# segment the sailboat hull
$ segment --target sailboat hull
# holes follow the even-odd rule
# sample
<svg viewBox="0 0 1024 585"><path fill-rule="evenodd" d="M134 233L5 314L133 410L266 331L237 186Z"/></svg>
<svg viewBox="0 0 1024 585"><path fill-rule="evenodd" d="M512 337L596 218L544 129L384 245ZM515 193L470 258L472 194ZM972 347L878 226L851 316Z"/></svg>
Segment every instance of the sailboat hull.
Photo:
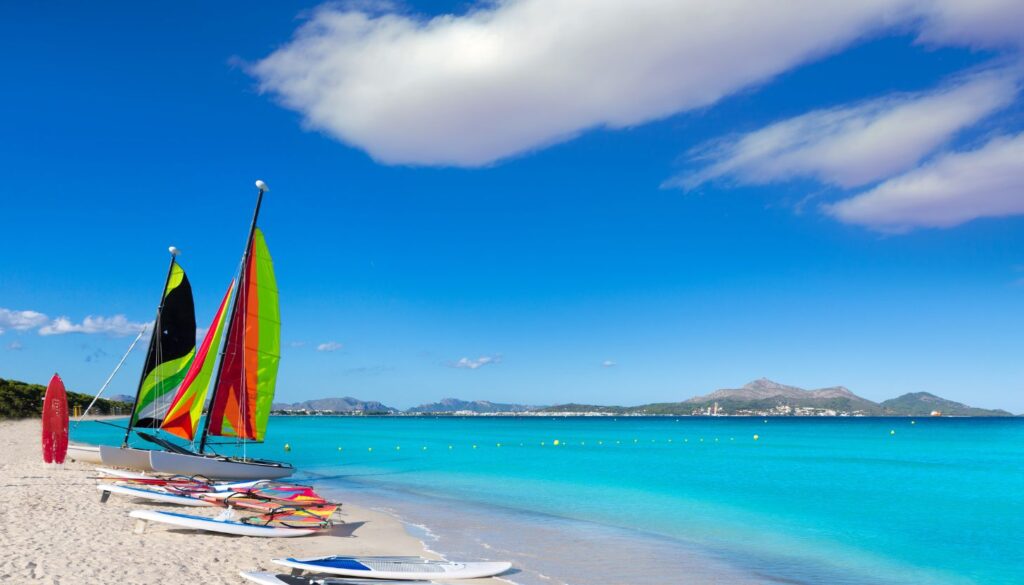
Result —
<svg viewBox="0 0 1024 585"><path fill-rule="evenodd" d="M282 463L268 463L253 461L243 461L213 456L189 455L159 451L148 451L150 469L158 472L188 476L199 475L210 479L223 480L278 479L290 476L295 470L292 466Z"/></svg>
<svg viewBox="0 0 1024 585"><path fill-rule="evenodd" d="M94 464L102 464L99 446L81 443L70 443L68 447L67 458L73 461Z"/></svg>
<svg viewBox="0 0 1024 585"><path fill-rule="evenodd" d="M125 448L102 445L99 448L100 459L103 465L115 467L119 467L147 471L153 471L149 456L152 451L127 447Z"/></svg>

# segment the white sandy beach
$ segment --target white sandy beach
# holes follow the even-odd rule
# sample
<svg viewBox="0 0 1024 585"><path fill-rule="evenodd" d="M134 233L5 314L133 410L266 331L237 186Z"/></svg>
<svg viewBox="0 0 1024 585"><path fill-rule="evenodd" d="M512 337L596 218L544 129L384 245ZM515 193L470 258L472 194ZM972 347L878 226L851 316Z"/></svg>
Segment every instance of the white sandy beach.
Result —
<svg viewBox="0 0 1024 585"><path fill-rule="evenodd" d="M150 523L143 535L133 533L135 521L127 516L130 510L162 508L115 495L105 504L100 503L92 466L76 462L54 467L42 463L39 420L0 421L0 484L4 489L4 503L0 510L0 583L44 583L56 585L152 584L183 585L239 585L247 582L237 575L242 570L276 570L271 558L283 556L309 556L327 554L378 555L415 555L438 558L426 550L422 542L407 533L402 523L386 514L345 503L334 519L341 522L328 534L292 539L237 537L173 529ZM190 508L188 512L215 515L220 509ZM503 583L495 578L460 582L470 584Z"/></svg>

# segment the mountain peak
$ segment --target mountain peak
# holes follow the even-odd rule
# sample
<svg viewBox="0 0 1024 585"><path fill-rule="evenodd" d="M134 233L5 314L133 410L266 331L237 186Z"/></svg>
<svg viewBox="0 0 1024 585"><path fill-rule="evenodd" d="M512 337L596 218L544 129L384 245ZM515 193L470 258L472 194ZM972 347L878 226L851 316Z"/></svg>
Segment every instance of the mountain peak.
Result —
<svg viewBox="0 0 1024 585"><path fill-rule="evenodd" d="M784 385L764 377L761 377L744 385L742 388L756 390L778 390L792 388L791 386Z"/></svg>

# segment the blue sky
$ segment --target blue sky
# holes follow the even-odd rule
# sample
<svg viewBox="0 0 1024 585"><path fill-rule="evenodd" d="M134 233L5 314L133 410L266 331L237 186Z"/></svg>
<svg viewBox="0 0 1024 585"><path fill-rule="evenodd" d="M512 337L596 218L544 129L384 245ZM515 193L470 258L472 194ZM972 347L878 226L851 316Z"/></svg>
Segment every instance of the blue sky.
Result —
<svg viewBox="0 0 1024 585"><path fill-rule="evenodd" d="M482 5L434 2L395 4L236 3L5 5L0 11L3 56L2 127L4 229L0 233L0 376L42 382L56 369L73 390L95 391L130 343L132 326L152 319L172 243L195 288L198 323L207 324L239 258L258 177L271 184L261 221L277 268L284 320L279 400L349 395L404 407L449 396L532 403L580 402L629 404L676 400L765 376L804 388L842 384L873 400L919 390L982 406L1024 411L1024 146L1020 83L1021 9L1010 1L974 8L955 3L893 0L850 7L793 3L766 15L755 1L700 11L687 2L633 3L520 0ZM111 388L112 393L133 391L142 352L138 350Z"/></svg>

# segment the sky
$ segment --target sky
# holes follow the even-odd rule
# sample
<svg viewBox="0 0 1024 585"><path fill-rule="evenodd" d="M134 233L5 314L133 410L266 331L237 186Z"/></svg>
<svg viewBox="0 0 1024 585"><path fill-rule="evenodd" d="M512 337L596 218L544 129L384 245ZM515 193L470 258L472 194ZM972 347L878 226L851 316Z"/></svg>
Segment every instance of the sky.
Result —
<svg viewBox="0 0 1024 585"><path fill-rule="evenodd" d="M43 383L57 370L71 389L95 393L157 307L171 244L192 281L199 324L207 325L238 263L255 200L255 179L271 185L259 220L275 262L281 301L282 353L277 396L281 402L345 395L402 407L453 397L504 402L630 404L679 400L764 377L806 388L842 385L874 401L921 390L970 404L1024 412L1024 59L1024 3L900 0L849 2L507 0L490 2L349 2L5 3L0 9L2 80L0 103L3 227L0 232L0 377ZM144 351L135 350L106 392L133 394Z"/></svg>

